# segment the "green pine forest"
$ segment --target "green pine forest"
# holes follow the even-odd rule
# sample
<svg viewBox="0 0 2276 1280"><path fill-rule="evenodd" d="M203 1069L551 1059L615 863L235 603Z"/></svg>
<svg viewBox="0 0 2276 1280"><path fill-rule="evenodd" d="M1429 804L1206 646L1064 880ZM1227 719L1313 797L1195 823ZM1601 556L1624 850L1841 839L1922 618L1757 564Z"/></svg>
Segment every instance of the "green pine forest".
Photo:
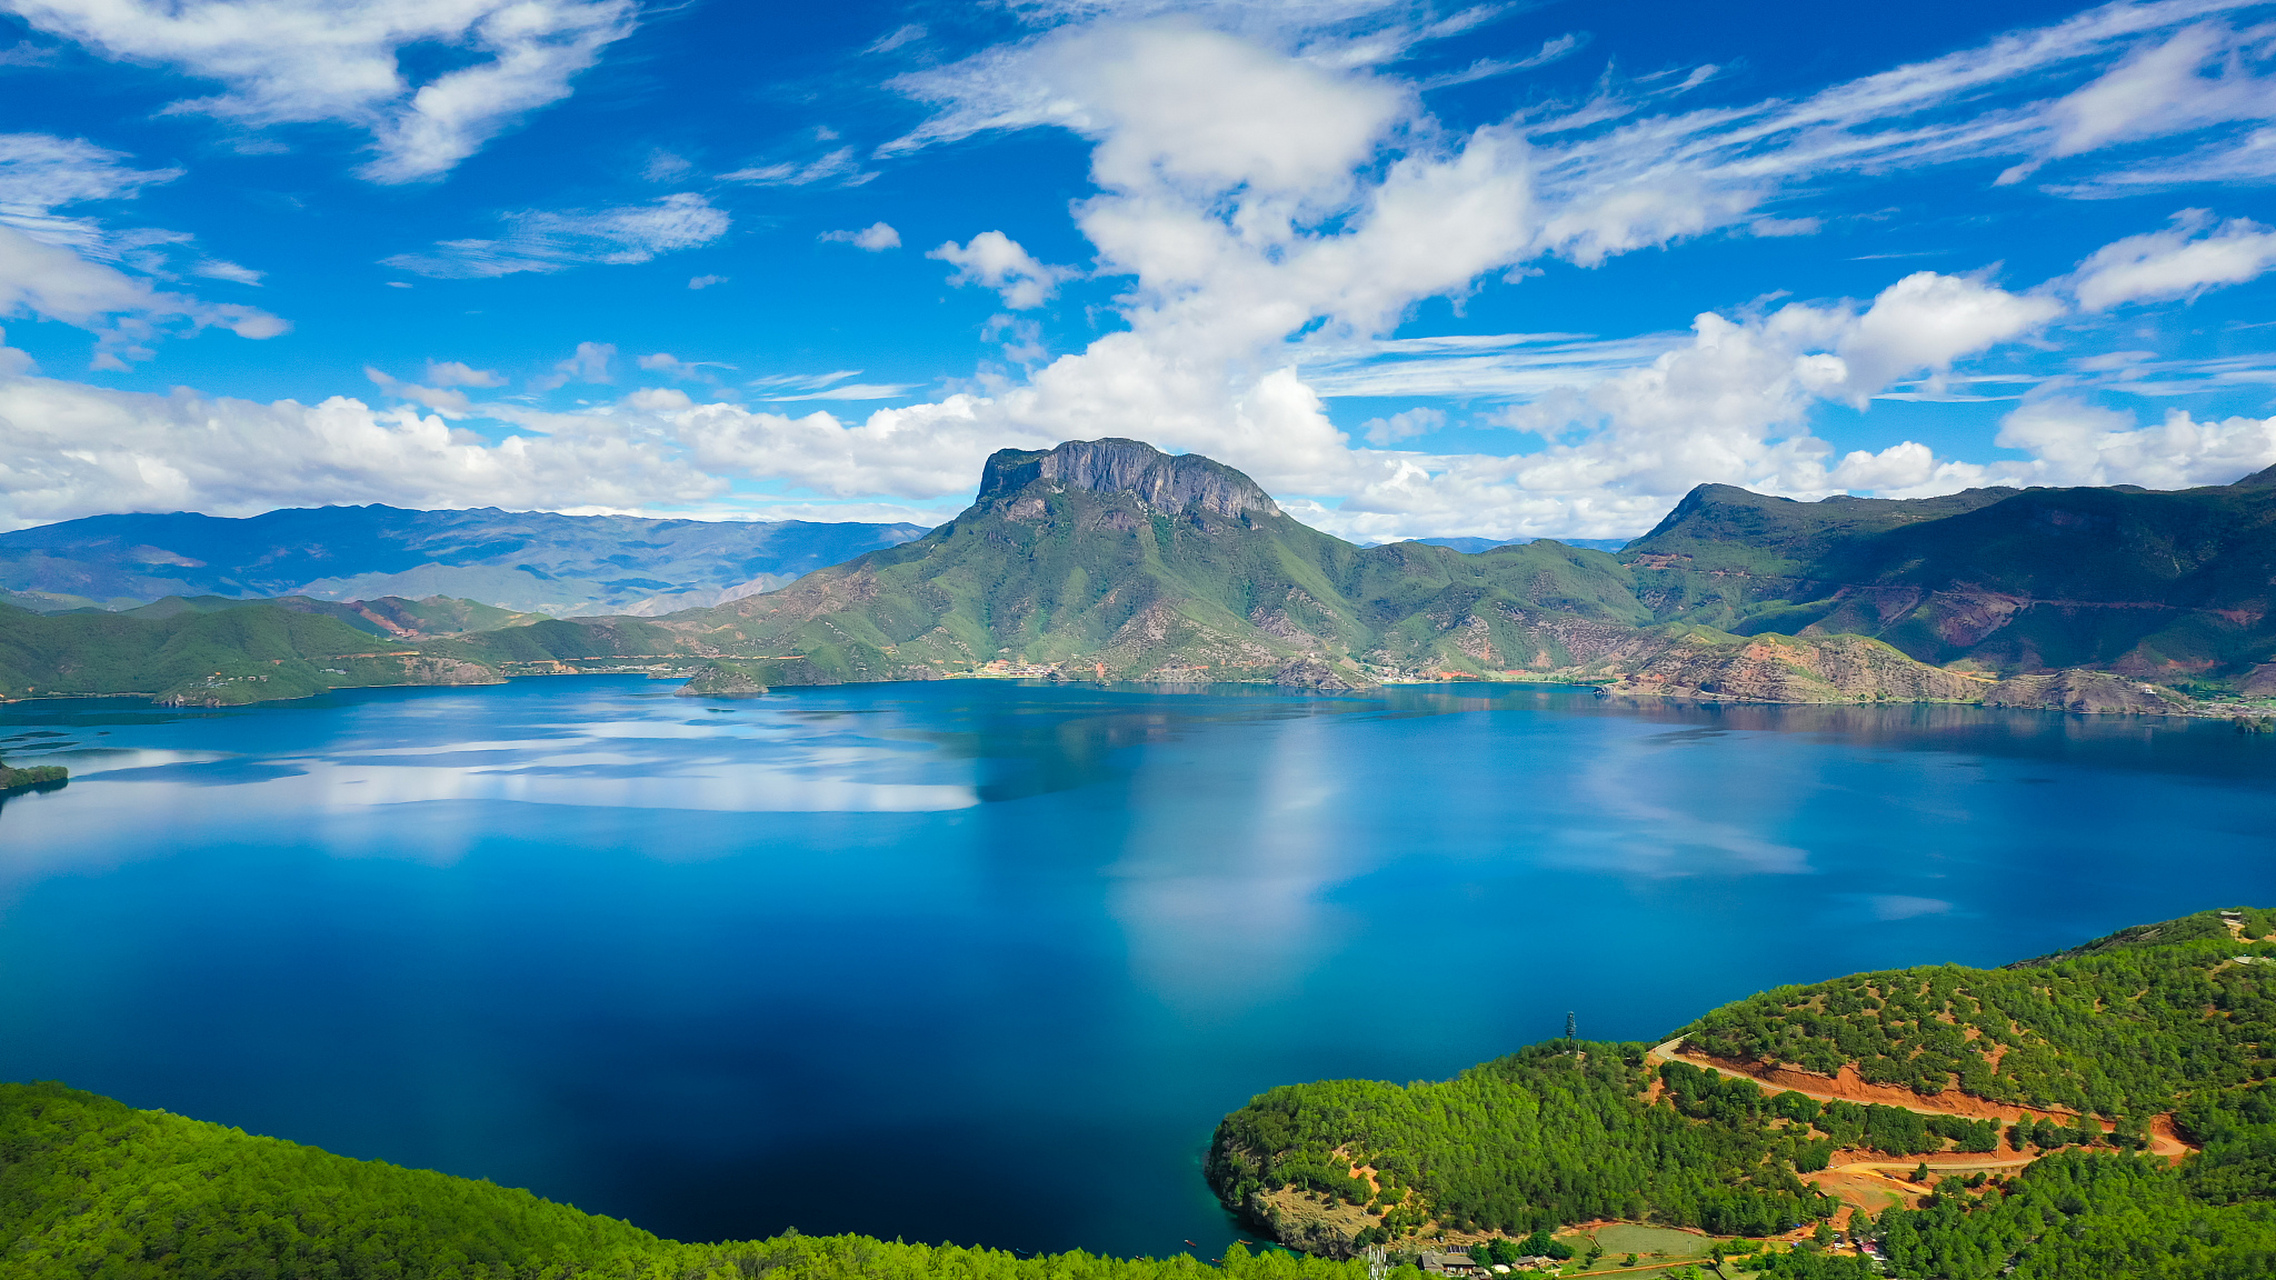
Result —
<svg viewBox="0 0 2276 1280"><path fill-rule="evenodd" d="M1779 988L1715 1010L1683 1030L1692 1046L1720 1058L1781 1061L1825 1074L1853 1062L1866 1082L1899 1084L1931 1096L1950 1088L1999 1102L2093 1112L2112 1120L2146 1118L2210 1088L2232 1088L2265 1076L2276 1063L2276 1001L2256 966L2276 948L2239 945L2218 917L2208 914L2134 929L2054 957L1993 970L1943 966L1856 975L1813 985ZM2237 916L2241 931L2255 939L2276 933L2276 913L2243 909Z"/></svg>
<svg viewBox="0 0 2276 1280"><path fill-rule="evenodd" d="M2002 1138L2043 1158L2014 1177L1951 1183L1918 1210L1895 1209L1857 1226L1885 1240L1893 1276L1989 1280L2013 1263L2023 1276L2261 1276L2276 1274L2276 1112L2276 1039L2266 981L2276 958L2276 935L2276 912L2242 909L2133 928L2063 953L1993 970L1934 965L1775 990L1717 1009L1677 1034L1691 1047L1729 1060L1823 1070L1862 1061L1867 1077L2067 1112L2077 1119L2016 1126L1807 1097L1670 1060L1646 1071L1646 1045L1551 1041L1440 1082L1325 1081L1272 1089L1224 1120L1212 1145L1207 1174L1229 1209L1311 1245L1419 1247L1444 1232L1510 1235L1601 1218L1639 1220L1727 1235L1763 1235L1831 1220L1839 1206L1801 1182L1841 1148L1886 1156L1997 1151ZM2152 1118L2164 1112L2201 1152L2176 1170L2140 1153ZM1756 1262L1772 1275L1866 1277L1863 1265L1804 1249L1801 1257ZM1342 1242L1320 1239L1317 1208L1362 1207L1370 1224Z"/></svg>

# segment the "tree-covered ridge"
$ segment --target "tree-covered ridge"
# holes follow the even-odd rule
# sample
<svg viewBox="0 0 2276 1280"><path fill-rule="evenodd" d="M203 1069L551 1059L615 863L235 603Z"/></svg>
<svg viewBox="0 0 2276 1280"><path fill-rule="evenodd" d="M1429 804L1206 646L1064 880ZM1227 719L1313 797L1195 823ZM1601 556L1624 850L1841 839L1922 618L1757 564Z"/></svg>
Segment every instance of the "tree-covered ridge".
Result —
<svg viewBox="0 0 2276 1280"><path fill-rule="evenodd" d="M1680 1032L1687 1049L1747 1064L1788 1064L1828 1076L1853 1063L1861 1079L1937 1095L1949 1087L1990 1101L2137 1119L2164 1111L2194 1092L2230 1088L2276 1071L2276 996L2268 986L2276 945L2241 940L2218 913L2209 912L2156 926L2146 926L2054 956L1993 971L1946 965L1853 975L1815 984L1779 988L1714 1010ZM2232 917L2244 939L2276 934L2276 913L2241 908Z"/></svg>
<svg viewBox="0 0 2276 1280"><path fill-rule="evenodd" d="M860 1237L785 1237L752 1242L685 1244L495 1184L337 1156L320 1150L123 1104L53 1084L0 1084L0 1275L17 1280L543 1280L1048 1280L1363 1280L1364 1266L1232 1248L1217 1269L1183 1255L1164 1260L1117 1260L1080 1252L1023 1259L998 1250L891 1243ZM1417 1272L1402 1268L1390 1280L1420 1280Z"/></svg>
<svg viewBox="0 0 2276 1280"><path fill-rule="evenodd" d="M383 639L333 618L266 601L215 609L152 610L152 617L87 611L45 617L0 603L0 698L136 694L196 705L220 705L309 696L333 688L413 684L493 683L500 678L494 669L468 661L452 650Z"/></svg>
<svg viewBox="0 0 2276 1280"><path fill-rule="evenodd" d="M108 1099L55 1085L0 1085L0 1270L11 1276L226 1274L258 1262L261 1268L244 1274L306 1275L327 1264L344 1277L407 1275L503 1276L648 1252L662 1242L637 1228L483 1182L339 1157L320 1150L161 1113L138 1111Z"/></svg>
<svg viewBox="0 0 2276 1280"><path fill-rule="evenodd" d="M1557 1041L1470 1069L1452 1080L1401 1085L1341 1079L1275 1088L1223 1120L1212 1143L1207 1175L1227 1205L1270 1221L1272 1195L1292 1191L1367 1204L1381 1219L1370 1237L1394 1241L1431 1222L1460 1231L1487 1230L1512 1235L1598 1218L1650 1220L1722 1233L1765 1234L1829 1215L1839 1206L1801 1183L1795 1166L1823 1167L1826 1150L1803 1128L1755 1110L1725 1117L1643 1100L1654 1078L1642 1045Z"/></svg>
<svg viewBox="0 0 2276 1280"><path fill-rule="evenodd" d="M1891 1208L1878 1217L1853 1219L1849 1235L1871 1241L1885 1258L1885 1270L1861 1257L1823 1254L1807 1246L1754 1263L1767 1280L2001 1280L2262 1280L2276 1271L2276 1098L2259 1086L2196 1101L2182 1114L2185 1131L2204 1148L2177 1169L2156 1158L2070 1151L2039 1160L2010 1179L1948 1178L1916 1209Z"/></svg>
<svg viewBox="0 0 2276 1280"><path fill-rule="evenodd" d="M2228 484L2169 493L2117 487L1985 489L1927 499L1834 498L1803 503L1721 485L1702 485L1621 555L1658 620L1684 619L1742 634L1858 634L1880 638L1921 662L2003 672L2099 667L2132 676L2213 686L2275 688L2252 672L2276 655L2276 468Z"/></svg>

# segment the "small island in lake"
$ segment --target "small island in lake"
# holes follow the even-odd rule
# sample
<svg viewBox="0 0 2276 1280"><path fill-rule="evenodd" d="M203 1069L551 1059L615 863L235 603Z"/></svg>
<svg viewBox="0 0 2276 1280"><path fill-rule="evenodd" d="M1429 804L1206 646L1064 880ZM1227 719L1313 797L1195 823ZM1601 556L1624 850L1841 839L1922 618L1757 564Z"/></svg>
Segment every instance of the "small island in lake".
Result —
<svg viewBox="0 0 2276 1280"><path fill-rule="evenodd" d="M0 760L0 796L11 795L26 791L51 789L62 785L68 781L68 770L59 766L35 766L28 768L9 767L4 760Z"/></svg>

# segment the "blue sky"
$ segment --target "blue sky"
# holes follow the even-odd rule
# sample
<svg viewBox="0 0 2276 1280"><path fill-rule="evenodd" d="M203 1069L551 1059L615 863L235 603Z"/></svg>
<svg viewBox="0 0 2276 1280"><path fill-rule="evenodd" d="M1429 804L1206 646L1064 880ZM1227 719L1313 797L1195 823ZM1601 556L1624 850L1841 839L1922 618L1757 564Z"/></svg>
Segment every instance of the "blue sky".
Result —
<svg viewBox="0 0 2276 1280"><path fill-rule="evenodd" d="M12 527L114 510L253 511L333 502L935 522L963 505L992 449L1121 434L1243 466L1307 521L1360 540L1439 534L1618 536L1642 531L1692 484L1714 480L1788 494L1926 494L1985 484L2217 484L2275 462L2276 6L2206 3L1817 5L1279 3L653 4L619 0L0 0L0 305L0 523Z"/></svg>

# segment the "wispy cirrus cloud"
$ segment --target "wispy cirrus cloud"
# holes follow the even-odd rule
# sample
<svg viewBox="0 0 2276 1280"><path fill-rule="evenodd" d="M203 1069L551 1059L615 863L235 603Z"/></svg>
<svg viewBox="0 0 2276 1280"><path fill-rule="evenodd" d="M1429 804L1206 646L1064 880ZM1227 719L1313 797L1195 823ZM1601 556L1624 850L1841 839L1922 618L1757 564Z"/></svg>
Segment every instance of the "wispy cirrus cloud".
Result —
<svg viewBox="0 0 2276 1280"><path fill-rule="evenodd" d="M64 247L92 261L120 265L164 278L176 274L175 255L195 241L188 233L150 227L117 227L96 217L62 212L66 207L136 199L147 187L175 182L187 172L178 166L155 169L136 168L128 155L79 139L36 133L0 134L0 223L45 243ZM199 258L187 272L240 283L257 283L261 274L231 263Z"/></svg>
<svg viewBox="0 0 2276 1280"><path fill-rule="evenodd" d="M150 359L157 339L221 326L250 339L270 338L288 331L288 322L255 307L215 303L151 281L172 282L182 273L242 285L259 285L263 272L196 253L192 235L163 229L109 226L97 218L59 211L73 206L135 199L145 188L178 180L184 169L137 167L128 155L79 139L36 133L0 134L0 304L0 315L28 315L72 325L97 335L92 367L122 372L130 361Z"/></svg>
<svg viewBox="0 0 2276 1280"><path fill-rule="evenodd" d="M1657 115L1664 89L1609 86L1593 101L1530 115L1524 127L1538 147L1540 193L1559 209L1544 228L1544 249L1583 263L1741 223L1769 198L1793 186L1840 175L1881 174L2012 157L2023 163L2001 176L2012 183L2052 163L2062 167L2057 193L2075 193L2130 172L2129 189L2145 189L2164 159L2148 163L2117 144L2192 135L2218 125L2239 126L2218 145L2234 147L2247 123L2269 119L2276 102L2244 54L2267 47L2259 34L2200 23L2209 14L2254 8L2247 0L2165 0L2161 3L2104 5L2049 26L2016 32L1965 50L1836 85L1807 97ZM2129 125L2082 128L2080 100L2098 102L2097 87L2124 80L2146 50L2166 48L2231 67L2226 79L2238 86L2219 109L2140 113ZM2216 175L2210 162L2192 171L2199 180ZM2098 105L2089 115L2100 121L2112 108Z"/></svg>
<svg viewBox="0 0 2276 1280"><path fill-rule="evenodd" d="M873 180L878 174L863 168L852 147L846 145L805 161L785 161L749 166L717 174L720 181L757 186L807 186L825 183L840 186L858 186Z"/></svg>
<svg viewBox="0 0 2276 1280"><path fill-rule="evenodd" d="M639 13L633 0L215 0L192 5L156 0L10 0L7 8L39 30L62 37L112 59L162 66L224 86L220 93L177 101L174 112L210 115L254 129L289 123L334 122L369 133L375 155L359 172L375 182L398 183L436 177L457 165L525 114L568 96L572 79L594 63L604 47L632 33ZM415 45L443 46L472 59L416 82L406 76L401 51Z"/></svg>
<svg viewBox="0 0 2276 1280"><path fill-rule="evenodd" d="M731 217L697 193L680 193L650 203L599 209L518 211L501 215L508 232L499 238L443 241L427 252L399 254L381 260L383 264L435 278L487 278L522 272L554 272L582 265L643 263L665 253L707 245L727 234Z"/></svg>
<svg viewBox="0 0 2276 1280"><path fill-rule="evenodd" d="M668 353L660 352L639 356L635 363L643 370L660 374L682 381L712 381L714 377L705 370L714 369L733 371L734 365L713 361L683 361Z"/></svg>
<svg viewBox="0 0 2276 1280"><path fill-rule="evenodd" d="M131 156L86 141L38 133L0 134L0 209L28 208L43 211L82 202L132 198L148 186L173 182L186 172L180 166L145 170L130 163Z"/></svg>
<svg viewBox="0 0 2276 1280"><path fill-rule="evenodd" d="M839 370L817 375L777 374L752 379L747 385L759 393L759 398L769 402L826 401L861 401L902 398L918 388L915 384L879 384L850 382L846 380L860 376L861 370Z"/></svg>
<svg viewBox="0 0 2276 1280"><path fill-rule="evenodd" d="M1326 396L1524 399L1561 387L1581 386L1629 369L1644 367L1663 354L1691 342L1691 334L1678 332L1609 339L1570 333L1454 335L1392 339L1299 351L1296 367L1308 386Z"/></svg>
<svg viewBox="0 0 2276 1280"><path fill-rule="evenodd" d="M2276 266L2276 231L2247 219L2218 220L2206 209L2188 209L2175 214L2168 229L2120 239L2090 255L2066 283L2084 310L2097 312L2128 303L2195 297L2212 288L2249 282Z"/></svg>
<svg viewBox="0 0 2276 1280"><path fill-rule="evenodd" d="M1566 34L1546 40L1535 53L1519 59L1479 59L1466 68L1429 77L1420 82L1420 87L1427 90L1451 87L1494 77L1531 70L1561 61L1577 52L1589 43L1590 37L1585 33Z"/></svg>

